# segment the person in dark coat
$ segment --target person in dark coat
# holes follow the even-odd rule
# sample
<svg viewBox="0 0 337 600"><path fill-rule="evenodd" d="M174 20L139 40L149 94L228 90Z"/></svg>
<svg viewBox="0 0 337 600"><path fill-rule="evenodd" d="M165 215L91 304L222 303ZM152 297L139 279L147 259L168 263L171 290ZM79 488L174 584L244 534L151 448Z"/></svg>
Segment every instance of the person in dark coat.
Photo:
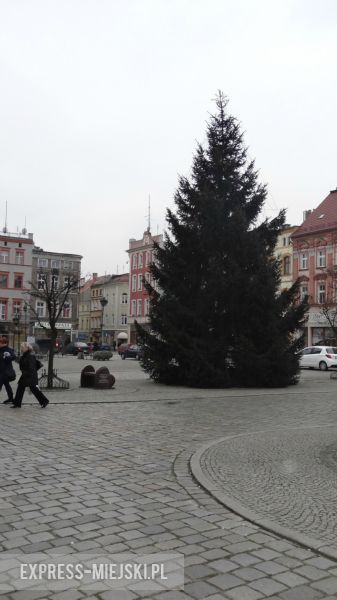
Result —
<svg viewBox="0 0 337 600"><path fill-rule="evenodd" d="M7 394L7 399L2 403L7 404L13 402L13 391L9 381L15 381L16 374L12 364L16 357L13 349L8 346L8 339L4 336L0 336L0 392L4 384Z"/></svg>
<svg viewBox="0 0 337 600"><path fill-rule="evenodd" d="M36 357L32 350L32 346L26 342L22 342L20 347L21 355L19 363L20 369L22 373L20 378L19 378L16 392L12 408L20 408L25 390L26 387L30 387L29 388L40 404L43 409L48 405L49 401L39 388L38 385L38 378L36 361Z"/></svg>

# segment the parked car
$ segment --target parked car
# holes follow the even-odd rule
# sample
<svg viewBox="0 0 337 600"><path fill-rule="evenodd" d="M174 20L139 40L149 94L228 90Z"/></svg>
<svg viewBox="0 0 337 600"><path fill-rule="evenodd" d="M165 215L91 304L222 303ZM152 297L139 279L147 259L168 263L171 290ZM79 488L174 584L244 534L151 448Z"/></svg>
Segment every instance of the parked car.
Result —
<svg viewBox="0 0 337 600"><path fill-rule="evenodd" d="M98 345L98 350L101 351L112 351L112 348L110 344L106 343L103 343Z"/></svg>
<svg viewBox="0 0 337 600"><path fill-rule="evenodd" d="M84 355L89 353L89 348L87 344L83 342L72 342L66 346L63 352L65 354L71 354L75 356L82 351Z"/></svg>
<svg viewBox="0 0 337 600"><path fill-rule="evenodd" d="M127 343L122 343L124 344L120 344L117 348L117 351L119 355L122 355L125 350L129 347L129 344Z"/></svg>
<svg viewBox="0 0 337 600"><path fill-rule="evenodd" d="M136 345L129 345L122 351L121 355L121 358L125 360L127 358L133 358L138 360L141 356L142 350L140 346Z"/></svg>
<svg viewBox="0 0 337 600"><path fill-rule="evenodd" d="M323 371L325 371L331 368L337 368L337 347L331 346L311 346L303 349L300 354L300 367L312 369L317 368Z"/></svg>

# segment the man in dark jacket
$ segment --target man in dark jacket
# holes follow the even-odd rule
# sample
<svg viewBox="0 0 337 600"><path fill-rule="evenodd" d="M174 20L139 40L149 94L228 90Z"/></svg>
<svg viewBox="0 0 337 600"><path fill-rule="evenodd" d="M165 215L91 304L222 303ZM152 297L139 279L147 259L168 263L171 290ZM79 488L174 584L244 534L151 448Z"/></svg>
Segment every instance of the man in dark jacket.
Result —
<svg viewBox="0 0 337 600"><path fill-rule="evenodd" d="M16 377L15 371L12 364L16 357L13 349L8 346L8 339L4 336L0 336L0 391L1 391L3 384L6 390L8 398L3 402L6 404L13 402L13 391L9 381L14 381Z"/></svg>
<svg viewBox="0 0 337 600"><path fill-rule="evenodd" d="M20 408L25 390L26 387L30 387L29 388L40 404L43 409L48 405L49 401L39 388L38 386L37 363L36 357L32 350L32 347L26 342L22 342L20 347L21 355L19 363L20 369L22 374L18 381L18 384L12 408Z"/></svg>

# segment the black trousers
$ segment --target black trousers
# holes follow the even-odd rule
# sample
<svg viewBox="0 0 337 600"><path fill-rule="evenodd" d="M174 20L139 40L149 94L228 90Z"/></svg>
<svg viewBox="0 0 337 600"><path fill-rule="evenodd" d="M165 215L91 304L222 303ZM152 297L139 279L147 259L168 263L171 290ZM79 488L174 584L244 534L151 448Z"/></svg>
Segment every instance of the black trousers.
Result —
<svg viewBox="0 0 337 600"><path fill-rule="evenodd" d="M11 386L6 376L0 374L0 391L1 391L3 384L5 388L8 396L8 398L9 400L13 400L13 391Z"/></svg>
<svg viewBox="0 0 337 600"><path fill-rule="evenodd" d="M23 397L26 387L30 387L29 388L40 404L41 406L48 402L47 398L46 397L38 387L37 384L29 386L27 386L22 382L19 381L18 384L15 396L14 401L13 400L14 405L21 406Z"/></svg>

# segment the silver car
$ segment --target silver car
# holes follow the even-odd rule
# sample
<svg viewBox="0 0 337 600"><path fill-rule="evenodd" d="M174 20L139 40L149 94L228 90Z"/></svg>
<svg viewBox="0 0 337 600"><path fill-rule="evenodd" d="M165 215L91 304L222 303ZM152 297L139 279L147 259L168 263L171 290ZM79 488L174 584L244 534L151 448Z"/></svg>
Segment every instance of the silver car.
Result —
<svg viewBox="0 0 337 600"><path fill-rule="evenodd" d="M312 346L304 348L301 352L300 363L300 368L310 368L312 369L317 368L323 371L325 371L331 368L337 368L337 347L329 346Z"/></svg>

